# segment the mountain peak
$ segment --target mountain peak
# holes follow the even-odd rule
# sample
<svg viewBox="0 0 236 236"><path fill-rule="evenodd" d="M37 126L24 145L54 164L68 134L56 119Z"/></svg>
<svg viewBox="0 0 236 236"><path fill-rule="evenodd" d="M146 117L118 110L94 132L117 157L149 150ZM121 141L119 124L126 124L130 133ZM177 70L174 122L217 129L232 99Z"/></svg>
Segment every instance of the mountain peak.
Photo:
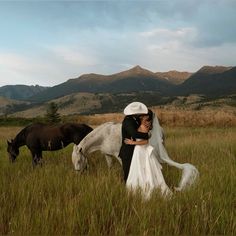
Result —
<svg viewBox="0 0 236 236"><path fill-rule="evenodd" d="M155 74L153 72L143 68L141 66L137 65L127 71L126 72L137 74L147 74L145 75L150 74Z"/></svg>
<svg viewBox="0 0 236 236"><path fill-rule="evenodd" d="M137 65L132 68L130 69L133 70L144 70L141 66Z"/></svg>

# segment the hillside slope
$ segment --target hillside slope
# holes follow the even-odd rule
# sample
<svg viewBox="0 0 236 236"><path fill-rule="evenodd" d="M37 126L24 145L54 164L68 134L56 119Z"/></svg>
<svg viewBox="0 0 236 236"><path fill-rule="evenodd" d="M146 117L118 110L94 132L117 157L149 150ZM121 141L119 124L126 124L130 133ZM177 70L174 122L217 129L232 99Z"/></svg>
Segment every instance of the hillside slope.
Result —
<svg viewBox="0 0 236 236"><path fill-rule="evenodd" d="M203 94L210 97L214 97L225 95L236 94L236 67L213 67L207 66L202 68L191 76L183 83L176 87L171 90L173 95L182 95L199 94Z"/></svg>

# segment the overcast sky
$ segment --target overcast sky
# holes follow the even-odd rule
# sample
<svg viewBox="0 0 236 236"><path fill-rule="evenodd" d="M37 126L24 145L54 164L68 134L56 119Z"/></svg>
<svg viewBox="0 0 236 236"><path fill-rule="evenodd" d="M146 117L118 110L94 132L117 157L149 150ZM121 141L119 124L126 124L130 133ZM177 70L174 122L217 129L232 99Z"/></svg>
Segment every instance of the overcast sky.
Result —
<svg viewBox="0 0 236 236"><path fill-rule="evenodd" d="M129 69L135 65L139 65L154 72L174 70L195 72L204 65L236 66L236 0L160 0L152 1L124 0L88 1L0 1L0 86L12 84L18 84L50 86L56 85L85 73L111 74Z"/></svg>

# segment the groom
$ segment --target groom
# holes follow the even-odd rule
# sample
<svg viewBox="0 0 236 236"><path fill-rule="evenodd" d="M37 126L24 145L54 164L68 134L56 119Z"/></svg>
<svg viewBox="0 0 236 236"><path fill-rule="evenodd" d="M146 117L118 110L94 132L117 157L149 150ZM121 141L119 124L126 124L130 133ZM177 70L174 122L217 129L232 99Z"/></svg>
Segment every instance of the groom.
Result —
<svg viewBox="0 0 236 236"><path fill-rule="evenodd" d="M122 161L123 170L124 174L124 181L126 182L129 172L131 162L135 146L136 145L129 145L124 143L125 138L136 140L137 138L142 139L147 139L149 138L147 133L138 132L137 130L140 124L139 115L148 114L148 109L145 104L144 104L140 102L133 102L131 103L125 107L124 111L125 117L122 123L122 145L120 150L119 155ZM150 126L149 122L145 125Z"/></svg>

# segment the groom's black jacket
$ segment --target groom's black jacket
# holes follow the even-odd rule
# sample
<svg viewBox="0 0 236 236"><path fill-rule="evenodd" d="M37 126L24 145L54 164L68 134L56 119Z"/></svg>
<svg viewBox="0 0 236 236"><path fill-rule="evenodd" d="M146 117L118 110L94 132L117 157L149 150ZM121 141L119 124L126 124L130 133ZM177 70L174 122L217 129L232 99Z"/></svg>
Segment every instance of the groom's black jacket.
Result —
<svg viewBox="0 0 236 236"><path fill-rule="evenodd" d="M124 143L124 141L126 138L136 140L137 138L142 139L148 139L148 133L146 133L138 132L137 130L139 126L139 123L134 116L126 116L123 121L122 124L122 145L120 150L119 155L122 161L124 173L124 178L126 182L128 175L131 162L134 150L135 145L128 145Z"/></svg>

